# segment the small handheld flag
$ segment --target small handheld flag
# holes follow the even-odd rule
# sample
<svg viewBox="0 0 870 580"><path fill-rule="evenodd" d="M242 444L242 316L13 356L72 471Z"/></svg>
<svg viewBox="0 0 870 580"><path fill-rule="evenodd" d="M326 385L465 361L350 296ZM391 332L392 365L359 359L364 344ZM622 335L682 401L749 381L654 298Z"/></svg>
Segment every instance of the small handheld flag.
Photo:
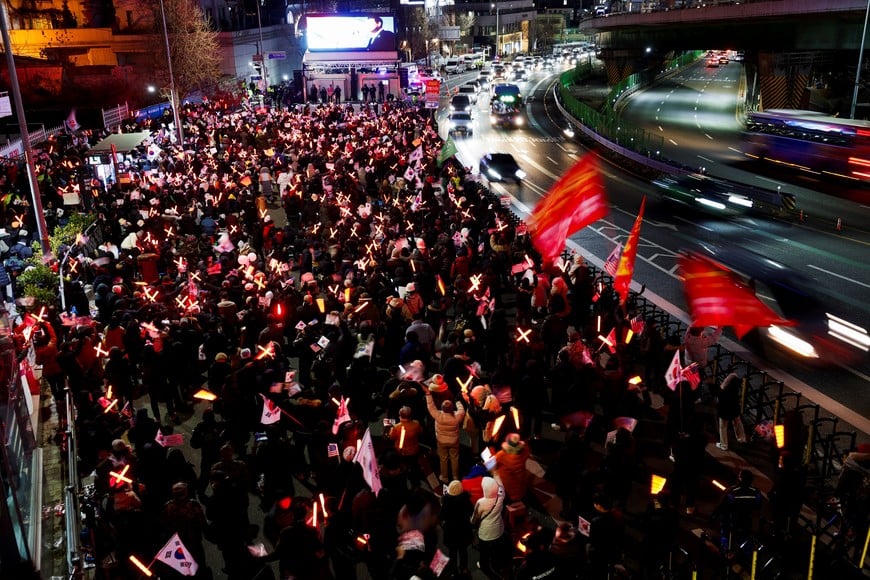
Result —
<svg viewBox="0 0 870 580"><path fill-rule="evenodd" d="M263 401L263 407L261 415L261 423L265 425L269 425L279 422L281 413L280 409L269 399L261 394Z"/></svg>
<svg viewBox="0 0 870 580"><path fill-rule="evenodd" d="M184 576L192 576L196 575L198 568L198 564L193 558L190 552L184 545L176 532L158 553L155 558L172 568Z"/></svg>

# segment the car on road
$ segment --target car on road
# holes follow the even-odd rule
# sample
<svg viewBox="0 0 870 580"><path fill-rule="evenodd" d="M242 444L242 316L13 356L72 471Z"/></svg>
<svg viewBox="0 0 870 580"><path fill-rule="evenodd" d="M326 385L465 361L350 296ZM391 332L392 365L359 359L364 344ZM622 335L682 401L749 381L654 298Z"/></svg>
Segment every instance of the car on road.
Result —
<svg viewBox="0 0 870 580"><path fill-rule="evenodd" d="M779 214L783 212L784 199L781 193L745 185L701 174L688 174L679 176L663 176L652 182L660 199L666 202L681 205L694 210L722 217L730 217L747 214Z"/></svg>
<svg viewBox="0 0 870 580"><path fill-rule="evenodd" d="M528 72L524 69L520 68L521 69L515 69L512 74L512 80L515 82L525 82L529 80Z"/></svg>
<svg viewBox="0 0 870 580"><path fill-rule="evenodd" d="M453 111L448 116L448 133L451 135L473 136L473 118L470 112L462 111Z"/></svg>
<svg viewBox="0 0 870 580"><path fill-rule="evenodd" d="M478 76L477 81L481 87L481 89L488 88L492 80L492 76L491 72L486 70L481 70Z"/></svg>
<svg viewBox="0 0 870 580"><path fill-rule="evenodd" d="M508 153L491 153L485 155L480 159L479 166L479 174L491 182L499 182L512 180L519 185L525 177L526 174L519 166L514 157Z"/></svg>
<svg viewBox="0 0 870 580"><path fill-rule="evenodd" d="M469 112L473 109L473 104L470 98L467 94L457 94L452 97L450 101L450 111L462 111Z"/></svg>
<svg viewBox="0 0 870 580"><path fill-rule="evenodd" d="M444 66L444 71L448 74L455 74L465 72L466 68L465 63L458 58L449 58L446 62Z"/></svg>
<svg viewBox="0 0 870 580"><path fill-rule="evenodd" d="M805 362L828 364L848 364L866 360L870 346L870 332L855 319L854 312L859 305L850 304L842 297L820 288L818 283L786 265L752 251L733 245L720 245L709 242L698 242L688 247L686 253L709 260L733 274L754 292L757 298L784 319L791 321L792 325L760 327L745 337L750 346L756 346L766 353L769 347Z"/></svg>
<svg viewBox="0 0 870 580"><path fill-rule="evenodd" d="M458 87L458 91L457 96L466 96L469 100L472 105L476 104L477 100L477 91L473 85L465 84Z"/></svg>

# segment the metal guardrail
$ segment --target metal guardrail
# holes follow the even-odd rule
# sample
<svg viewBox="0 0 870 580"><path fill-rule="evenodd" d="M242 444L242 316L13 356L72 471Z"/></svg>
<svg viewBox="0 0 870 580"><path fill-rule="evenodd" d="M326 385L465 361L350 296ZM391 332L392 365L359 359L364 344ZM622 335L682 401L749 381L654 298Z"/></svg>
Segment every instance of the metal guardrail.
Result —
<svg viewBox="0 0 870 580"><path fill-rule="evenodd" d="M81 577L83 570L83 565L80 547L80 520L79 522L81 484L78 471L78 462L75 403L71 391L68 386L65 391L66 420L67 464L67 475L68 479L64 494L65 502L65 519L68 573L70 579L76 579Z"/></svg>
<svg viewBox="0 0 870 580"><path fill-rule="evenodd" d="M37 130L27 133L32 147L46 141L50 138L64 132L66 127L62 124L46 130L44 126ZM24 148L22 139L17 139L12 141L0 148L0 159L14 159L24 154Z"/></svg>
<svg viewBox="0 0 870 580"><path fill-rule="evenodd" d="M101 110L104 128L108 130L112 130L120 126L121 122L129 116L129 108L126 102L122 105L118 105L113 108Z"/></svg>

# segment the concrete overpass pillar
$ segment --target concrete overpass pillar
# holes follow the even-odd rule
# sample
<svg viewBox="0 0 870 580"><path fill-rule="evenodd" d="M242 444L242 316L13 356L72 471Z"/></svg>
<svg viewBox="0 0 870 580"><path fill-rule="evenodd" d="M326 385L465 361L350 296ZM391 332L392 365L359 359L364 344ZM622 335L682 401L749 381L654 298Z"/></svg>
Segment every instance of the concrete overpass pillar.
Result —
<svg viewBox="0 0 870 580"><path fill-rule="evenodd" d="M604 49L600 57L604 64L607 77L607 82L610 87L614 86L638 70L637 64L642 56L642 53L638 51L614 50L610 50Z"/></svg>
<svg viewBox="0 0 870 580"><path fill-rule="evenodd" d="M808 52L799 52L778 53L762 52L757 55L757 88L760 98L759 106L761 110L782 108L797 109L807 109L809 105L809 99L810 93L807 87L810 81L814 53Z"/></svg>

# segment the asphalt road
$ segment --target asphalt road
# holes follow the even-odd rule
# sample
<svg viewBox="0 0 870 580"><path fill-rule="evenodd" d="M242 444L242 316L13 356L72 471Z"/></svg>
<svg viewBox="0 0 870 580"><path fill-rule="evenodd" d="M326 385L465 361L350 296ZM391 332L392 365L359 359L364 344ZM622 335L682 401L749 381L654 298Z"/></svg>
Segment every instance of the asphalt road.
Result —
<svg viewBox="0 0 870 580"><path fill-rule="evenodd" d="M786 182L762 168L746 165L740 146L740 127L737 102L744 85L739 63L712 69L696 64L649 89L631 95L621 111L625 119L664 136L663 156L688 166L706 166L707 172L773 190L778 185L795 194L809 218L802 222L749 217L727 221L677 209L658 200L651 185L603 159L601 165L611 209L610 216L573 235L568 246L600 265L618 241L625 241L644 195L648 198L634 278L637 290L645 283L647 297L655 295L658 304L682 320L688 321L676 260L679 251L691 241L706 240L748 248L800 271L833 297L832 301L848 310L851 320L870 329L870 309L865 297L870 286L870 269L866 262L870 240L870 205L842 199L856 194L851 189L813 182L804 176ZM492 129L488 123L488 93L482 93L475 110L475 132L472 138L456 138L460 161L476 170L478 161L485 152L511 152L528 175L523 185L495 183L490 187L498 193L511 196L514 207L521 216L530 212L559 176L585 153L585 148L563 134L566 124L553 100L552 90L560 70L535 72L521 88L529 97L526 126L513 130ZM870 362L867 357L854 363L828 366L807 365L774 352L750 351L731 335L724 345L740 354L858 430L865 441L870 431ZM450 87L475 77L474 72L449 78ZM836 215L842 215L847 226L840 232L834 226ZM442 134L446 136L446 122L442 124Z"/></svg>

